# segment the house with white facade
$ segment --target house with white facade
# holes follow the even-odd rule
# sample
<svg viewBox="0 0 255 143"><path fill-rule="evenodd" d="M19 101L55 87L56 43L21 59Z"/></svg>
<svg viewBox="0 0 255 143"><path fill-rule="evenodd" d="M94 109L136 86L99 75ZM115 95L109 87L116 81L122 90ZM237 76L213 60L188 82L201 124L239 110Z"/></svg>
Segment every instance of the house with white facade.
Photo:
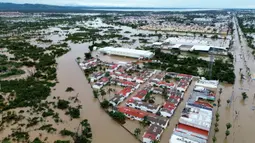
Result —
<svg viewBox="0 0 255 143"><path fill-rule="evenodd" d="M140 101L137 101L133 99L131 99L127 101L126 104L129 108L130 107L138 109L149 112L150 113L154 113L155 115L160 108L160 105L155 105L148 103Z"/></svg>
<svg viewBox="0 0 255 143"><path fill-rule="evenodd" d="M103 77L104 77L105 74L102 72L96 72L95 74L94 72L90 78L91 82L97 81Z"/></svg>
<svg viewBox="0 0 255 143"><path fill-rule="evenodd" d="M153 124L151 124L145 133L144 132L142 139L143 137L143 143L152 143L154 141L160 141L160 138L163 132L163 130L160 126Z"/></svg>
<svg viewBox="0 0 255 143"><path fill-rule="evenodd" d="M111 99L110 98L109 103L113 106L117 106L118 105L126 99L126 97L120 95L116 95Z"/></svg>
<svg viewBox="0 0 255 143"><path fill-rule="evenodd" d="M147 116L150 114L148 113L147 112L136 109L129 107L125 107L119 106L118 109L118 111L122 113L128 118L132 120L143 121L145 116Z"/></svg>
<svg viewBox="0 0 255 143"><path fill-rule="evenodd" d="M165 129L166 129L169 124L169 119L167 118L154 115L152 116L153 115L149 115L148 117L147 115L147 120L152 124L158 125L159 126Z"/></svg>

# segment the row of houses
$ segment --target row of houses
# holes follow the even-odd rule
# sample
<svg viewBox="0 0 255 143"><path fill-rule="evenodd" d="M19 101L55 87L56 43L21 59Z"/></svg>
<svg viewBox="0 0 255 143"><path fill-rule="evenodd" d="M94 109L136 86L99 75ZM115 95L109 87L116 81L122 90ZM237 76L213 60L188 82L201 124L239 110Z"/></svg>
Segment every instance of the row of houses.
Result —
<svg viewBox="0 0 255 143"><path fill-rule="evenodd" d="M196 85L193 90L187 102L185 107L182 111L181 116L178 123L175 128L171 137L169 141L169 143L185 142L196 143L207 143L208 141L209 132L210 130L213 118L213 102L215 99L216 94L210 89L207 88L210 87L215 87L217 88L218 83L214 81L210 81L206 80L203 79L203 82L200 81L196 82Z"/></svg>
<svg viewBox="0 0 255 143"><path fill-rule="evenodd" d="M168 97L168 98L161 109L160 110L160 115L164 117L170 118L174 113L182 99L181 96L178 96L177 93L175 94L172 93L172 95ZM183 94L185 93L180 93Z"/></svg>
<svg viewBox="0 0 255 143"><path fill-rule="evenodd" d="M151 89L154 94L163 94L165 91L168 97L168 98L162 107L159 112L161 116L169 118L173 115L179 104L183 98L184 97L184 93L188 88L192 80L192 76L190 75L174 73L166 73L165 76L160 75L150 81L150 83L153 87ZM178 78L179 80L177 86L173 83L168 83L161 80L163 80L166 75L167 76L173 78Z"/></svg>
<svg viewBox="0 0 255 143"><path fill-rule="evenodd" d="M97 66L101 63L100 62L98 59L94 58L88 60L84 60L84 61L79 63L79 66L84 70L92 68Z"/></svg>
<svg viewBox="0 0 255 143"><path fill-rule="evenodd" d="M106 77L103 77L99 80L95 82L97 83L93 83L95 84L91 87L94 89L97 89L98 90L102 88L104 86L110 83L110 78Z"/></svg>
<svg viewBox="0 0 255 143"><path fill-rule="evenodd" d="M127 80L125 81L135 82L141 84L145 82L154 74L155 74L155 71L148 71L141 73L137 74L137 76L133 76L128 74L124 72L119 72L118 68L114 73L114 71L110 73L110 76L114 79Z"/></svg>
<svg viewBox="0 0 255 143"><path fill-rule="evenodd" d="M131 99L126 102L126 106L141 110L151 113L152 113L156 114L159 110L161 106L162 105L156 105L145 102L139 101L132 99Z"/></svg>
<svg viewBox="0 0 255 143"><path fill-rule="evenodd" d="M175 73L171 72L170 74L170 72L165 74L158 74L154 79L150 80L150 85L155 87L159 87L163 88L172 89L176 88L177 90L181 92L185 92L188 88L192 80L192 75L182 74ZM164 81L163 82L164 77L166 77L167 76L172 78L176 78L179 79L179 83L178 81L177 86L176 84L172 82L168 83Z"/></svg>
<svg viewBox="0 0 255 143"><path fill-rule="evenodd" d="M159 141L162 134L164 130L169 124L169 119L162 117L158 116L154 114L139 110L134 108L128 107L118 107L118 111L122 113L128 118L132 120L135 120L142 121L146 119L150 124L150 125L146 131L144 133L142 137L143 139L143 143L151 143L154 141Z"/></svg>

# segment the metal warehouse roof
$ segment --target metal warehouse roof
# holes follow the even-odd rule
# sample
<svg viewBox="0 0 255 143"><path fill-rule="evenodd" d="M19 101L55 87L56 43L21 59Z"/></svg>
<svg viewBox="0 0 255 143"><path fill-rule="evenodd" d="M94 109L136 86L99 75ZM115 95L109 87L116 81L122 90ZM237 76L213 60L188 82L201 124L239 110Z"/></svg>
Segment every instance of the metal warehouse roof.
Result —
<svg viewBox="0 0 255 143"><path fill-rule="evenodd" d="M141 50L132 49L122 48L107 47L99 49L99 51L106 52L106 53L110 52L108 53L113 52L122 52L128 54L138 55L138 54L140 55L151 56L153 53L149 51Z"/></svg>

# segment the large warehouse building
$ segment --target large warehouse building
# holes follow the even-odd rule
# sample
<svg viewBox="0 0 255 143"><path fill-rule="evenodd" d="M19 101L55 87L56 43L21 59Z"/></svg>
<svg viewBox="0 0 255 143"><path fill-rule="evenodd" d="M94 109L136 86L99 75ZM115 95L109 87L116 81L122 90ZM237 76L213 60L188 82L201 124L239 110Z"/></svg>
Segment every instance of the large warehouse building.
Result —
<svg viewBox="0 0 255 143"><path fill-rule="evenodd" d="M115 55L128 57L137 58L152 58L154 55L155 54L149 51L141 50L132 49L122 48L106 47L104 48L102 48L98 50L99 52L104 53L111 55Z"/></svg>

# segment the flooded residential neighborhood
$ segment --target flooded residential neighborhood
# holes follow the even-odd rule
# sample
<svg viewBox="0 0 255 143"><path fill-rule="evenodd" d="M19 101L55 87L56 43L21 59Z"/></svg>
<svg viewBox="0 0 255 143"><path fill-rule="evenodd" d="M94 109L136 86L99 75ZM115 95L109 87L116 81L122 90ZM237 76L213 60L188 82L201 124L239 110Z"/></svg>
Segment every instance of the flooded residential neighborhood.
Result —
<svg viewBox="0 0 255 143"><path fill-rule="evenodd" d="M254 11L247 11L243 10L231 11L226 10L220 11L169 11L159 12L151 11L147 12L141 11L132 12L126 11L94 11L75 13L7 12L1 12L0 53L0 115L0 142L8 142L83 143L121 143L153 143L157 142L166 143L181 143L185 142L198 143L244 143L253 142L254 138L252 134L255 127L253 123L255 119L255 89L254 76L255 72L254 43L252 36L255 32L249 25L254 25Z"/></svg>

